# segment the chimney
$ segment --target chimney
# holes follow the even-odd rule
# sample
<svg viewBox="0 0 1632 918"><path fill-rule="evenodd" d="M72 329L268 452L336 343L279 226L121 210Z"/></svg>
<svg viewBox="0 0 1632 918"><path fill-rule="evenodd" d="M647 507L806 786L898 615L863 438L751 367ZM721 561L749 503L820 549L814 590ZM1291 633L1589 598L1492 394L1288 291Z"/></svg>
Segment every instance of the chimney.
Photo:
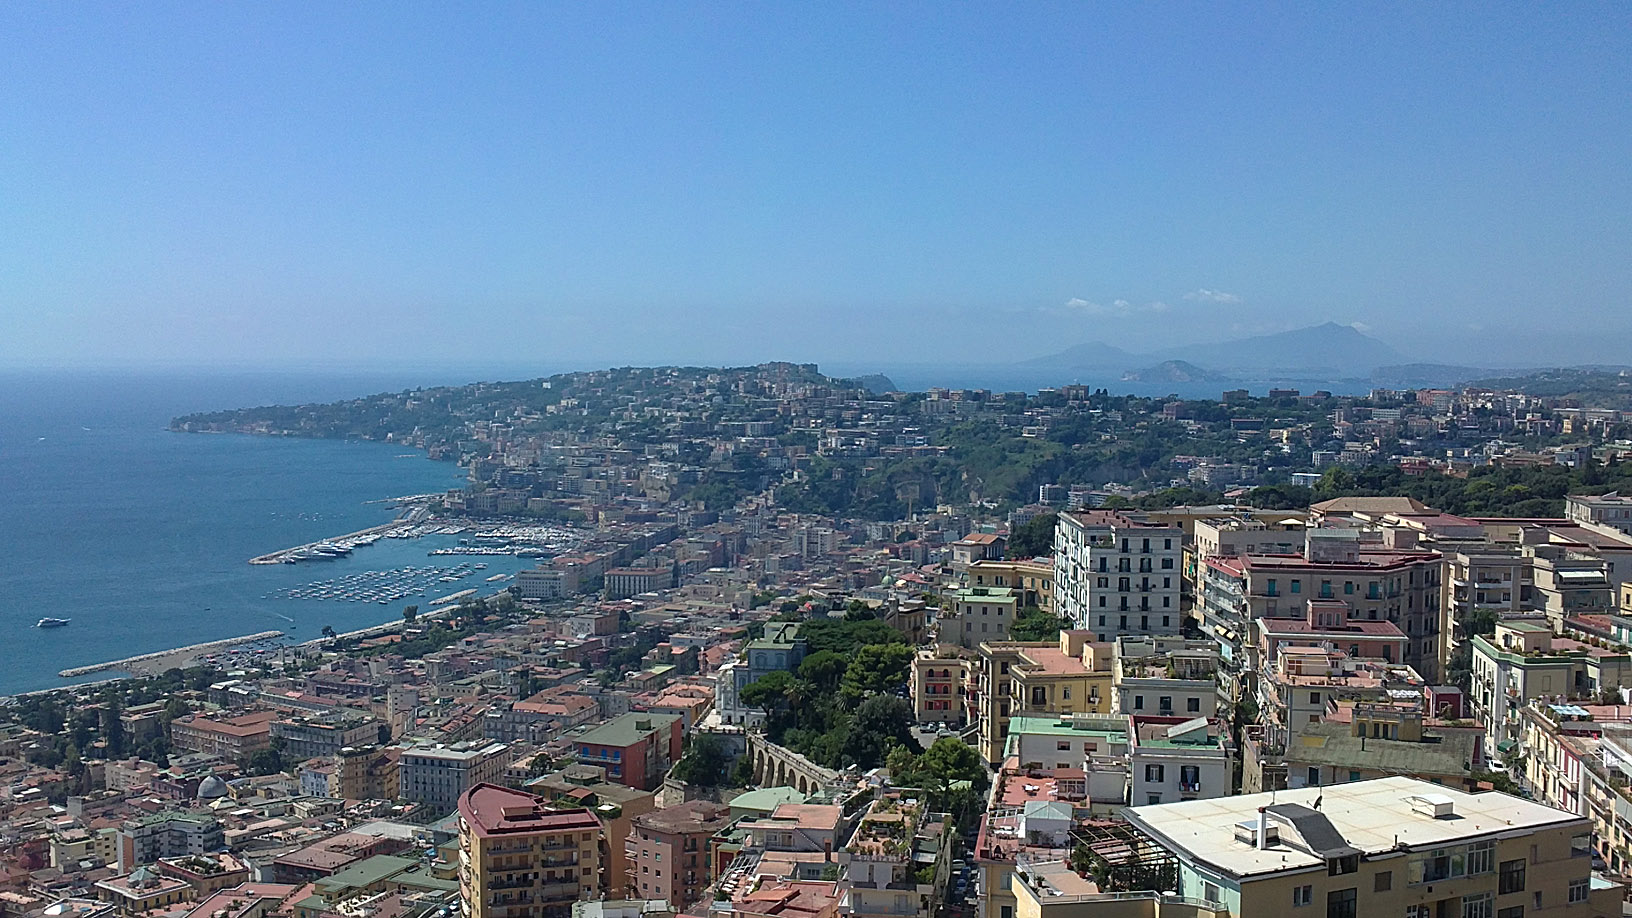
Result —
<svg viewBox="0 0 1632 918"><path fill-rule="evenodd" d="M1261 850L1267 850L1267 835L1268 821L1266 808L1262 806L1258 808L1258 824L1256 834L1257 849Z"/></svg>

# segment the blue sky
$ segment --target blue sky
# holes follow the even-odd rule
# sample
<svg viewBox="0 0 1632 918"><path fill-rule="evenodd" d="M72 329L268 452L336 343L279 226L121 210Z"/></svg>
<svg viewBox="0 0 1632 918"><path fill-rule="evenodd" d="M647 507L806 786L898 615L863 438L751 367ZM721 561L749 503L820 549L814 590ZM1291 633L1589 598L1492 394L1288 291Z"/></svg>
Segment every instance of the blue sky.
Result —
<svg viewBox="0 0 1632 918"><path fill-rule="evenodd" d="M0 365L125 363L369 365L538 361L550 366L789 359L871 363L1016 360L1096 339L1137 350L1334 321L1360 324L1412 356L1473 364L1632 361L1632 7L1625 4L479 4L0 4L0 8Z"/></svg>

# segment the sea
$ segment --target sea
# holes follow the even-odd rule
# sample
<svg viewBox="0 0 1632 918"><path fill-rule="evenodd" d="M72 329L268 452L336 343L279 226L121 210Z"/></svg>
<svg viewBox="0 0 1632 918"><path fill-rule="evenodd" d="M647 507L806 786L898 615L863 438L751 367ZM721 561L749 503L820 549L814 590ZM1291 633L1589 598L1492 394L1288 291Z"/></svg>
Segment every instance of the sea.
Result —
<svg viewBox="0 0 1632 918"><path fill-rule="evenodd" d="M340 560L251 566L249 558L392 521L392 497L442 491L463 483L462 470L405 446L382 443L169 432L169 419L190 412L273 404L310 403L468 380L434 373L303 373L0 371L0 697L106 678L108 674L60 679L59 670L208 641L279 629L289 642L315 639L326 625L342 632L402 618L402 606L474 588L491 594L507 584L486 578L535 566L537 561L504 556L429 556L430 549L457 545L457 535L381 540ZM378 579L405 568L448 570L421 574L423 596L392 603L296 598L287 595L317 581ZM46 616L71 620L59 628L35 627Z"/></svg>

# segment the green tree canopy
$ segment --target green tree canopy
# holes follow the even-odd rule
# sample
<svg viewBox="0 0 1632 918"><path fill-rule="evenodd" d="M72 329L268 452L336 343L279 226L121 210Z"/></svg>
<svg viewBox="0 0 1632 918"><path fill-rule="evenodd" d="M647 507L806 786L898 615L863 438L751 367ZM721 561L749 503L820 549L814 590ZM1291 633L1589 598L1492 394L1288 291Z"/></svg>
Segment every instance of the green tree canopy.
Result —
<svg viewBox="0 0 1632 918"><path fill-rule="evenodd" d="M910 646L898 643L862 646L846 669L840 682L839 691L841 699L846 706L852 708L861 703L864 697L871 694L904 694L914 653Z"/></svg>
<svg viewBox="0 0 1632 918"><path fill-rule="evenodd" d="M1014 528L1009 537L1006 554L1009 559L1026 559L1052 555L1057 514L1047 513L1035 517Z"/></svg>

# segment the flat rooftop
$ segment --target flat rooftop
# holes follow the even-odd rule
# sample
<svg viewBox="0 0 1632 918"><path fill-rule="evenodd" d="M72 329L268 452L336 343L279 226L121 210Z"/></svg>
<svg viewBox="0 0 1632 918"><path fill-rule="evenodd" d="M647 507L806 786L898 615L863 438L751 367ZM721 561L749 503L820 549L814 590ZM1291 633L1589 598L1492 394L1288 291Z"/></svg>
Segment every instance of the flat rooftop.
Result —
<svg viewBox="0 0 1632 918"><path fill-rule="evenodd" d="M1129 808L1125 811L1130 822L1175 852L1238 876L1301 870L1324 865L1324 860L1286 843L1286 838L1296 842L1296 834L1282 826L1282 843L1261 851L1235 839L1235 824L1258 819L1258 808L1278 804L1299 804L1310 807L1321 797L1321 810L1345 842L1367 855L1385 855L1399 845L1415 850L1525 829L1571 824L1588 825L1586 818L1495 791L1474 795L1410 777L1391 777L1329 786ZM1437 819L1416 812L1407 798L1435 796L1451 801L1456 818Z"/></svg>

